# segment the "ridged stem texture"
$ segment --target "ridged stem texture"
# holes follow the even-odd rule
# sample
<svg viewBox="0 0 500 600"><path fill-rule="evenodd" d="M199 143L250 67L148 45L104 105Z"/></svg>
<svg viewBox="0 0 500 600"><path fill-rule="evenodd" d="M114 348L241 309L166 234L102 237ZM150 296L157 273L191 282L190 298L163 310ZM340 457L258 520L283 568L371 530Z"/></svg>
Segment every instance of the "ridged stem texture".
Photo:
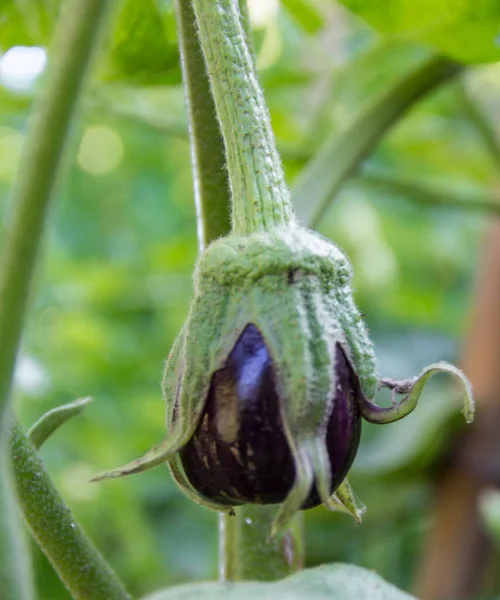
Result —
<svg viewBox="0 0 500 600"><path fill-rule="evenodd" d="M215 106L196 29L194 12L191 0L176 0L178 34L184 85L188 116L188 121L197 223L198 237L200 253L211 241L229 233L231 225L230 191L222 136L215 112Z"/></svg>
<svg viewBox="0 0 500 600"><path fill-rule="evenodd" d="M193 0L202 48L208 70L211 88L224 140L232 198L232 216L233 232L240 234L248 234L294 223L290 192L285 184L284 175L271 127L269 114L262 91L257 80L252 56L248 46L238 0Z"/></svg>

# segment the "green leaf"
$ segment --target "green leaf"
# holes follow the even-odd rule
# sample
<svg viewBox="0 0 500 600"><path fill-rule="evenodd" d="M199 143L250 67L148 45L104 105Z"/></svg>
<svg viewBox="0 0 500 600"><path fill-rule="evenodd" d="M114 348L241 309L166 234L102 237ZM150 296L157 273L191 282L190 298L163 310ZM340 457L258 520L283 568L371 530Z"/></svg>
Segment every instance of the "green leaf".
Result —
<svg viewBox="0 0 500 600"><path fill-rule="evenodd" d="M465 63L473 63L492 62L500 60L500 3L496 0L340 0L344 5L367 21L381 33L430 44L448 56Z"/></svg>
<svg viewBox="0 0 500 600"><path fill-rule="evenodd" d="M180 83L181 79L178 44L177 44L174 8L172 0L140 0L126 0L123 4L112 38L107 64L103 77L108 81L118 81L143 85Z"/></svg>
<svg viewBox="0 0 500 600"><path fill-rule="evenodd" d="M322 15L317 9L312 6L310 1L306 0L282 0L282 4L285 8L304 31L310 34L313 34L323 27L324 21Z"/></svg>
<svg viewBox="0 0 500 600"><path fill-rule="evenodd" d="M52 433L73 416L79 415L91 401L91 397L86 397L74 401L74 402L62 405L45 413L30 429L27 433L27 436L33 445L35 449L39 449Z"/></svg>
<svg viewBox="0 0 500 600"><path fill-rule="evenodd" d="M144 600L188 600L202 598L206 600L216 600L223 598L234 600L296 600L357 600L413 600L411 596L399 590L371 571L353 565L338 564L327 565L305 570L280 581L268 583L255 582L233 583L220 583L214 582L173 587L144 598Z"/></svg>
<svg viewBox="0 0 500 600"><path fill-rule="evenodd" d="M3 0L0 6L0 50L4 51L15 45L46 45L49 39L53 24L58 12L59 2L55 0L46 0L41 2L37 0Z"/></svg>
<svg viewBox="0 0 500 600"><path fill-rule="evenodd" d="M125 0L120 3L121 7L108 45L109 49L100 70L101 78L108 82L116 82L140 85L177 84L181 81L178 44L176 35L175 12L172 0ZM0 4L0 50L4 51L15 45L34 45L45 46L49 45L60 6L60 0L46 0L42 2L34 0L8 0Z"/></svg>

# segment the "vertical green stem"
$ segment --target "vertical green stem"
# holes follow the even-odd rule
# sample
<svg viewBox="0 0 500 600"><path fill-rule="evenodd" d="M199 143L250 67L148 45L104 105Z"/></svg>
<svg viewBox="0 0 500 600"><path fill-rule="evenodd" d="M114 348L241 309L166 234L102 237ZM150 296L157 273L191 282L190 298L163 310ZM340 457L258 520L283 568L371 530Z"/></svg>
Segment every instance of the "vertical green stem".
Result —
<svg viewBox="0 0 500 600"><path fill-rule="evenodd" d="M253 61L255 62L255 50L251 28L250 17L247 0L238 0L238 4L239 8L242 27L245 35L245 40Z"/></svg>
<svg viewBox="0 0 500 600"><path fill-rule="evenodd" d="M269 581L282 578L302 568L304 552L302 528L303 524L302 515L297 515L284 535L267 542L272 523L276 516L277 506L246 505L235 510L236 516L221 513L219 523L220 557L220 577L221 581L242 580L252 580Z"/></svg>
<svg viewBox="0 0 500 600"><path fill-rule="evenodd" d="M4 416L8 402L12 376L34 270L50 199L53 193L62 155L77 101L88 67L110 0L73 0L62 5L63 12L55 34L54 43L49 58L49 72L40 95L35 104L22 156L19 170L10 200L12 214L0 266L0 338L2 345L0 356L0 415Z"/></svg>
<svg viewBox="0 0 500 600"><path fill-rule="evenodd" d="M258 83L250 50L246 41L238 0L193 0L202 48L206 62L217 113L224 139L232 195L233 229L236 233L247 234L293 223L294 219L289 190L286 186L281 162L277 151L269 114L262 91Z"/></svg>
<svg viewBox="0 0 500 600"><path fill-rule="evenodd" d="M63 7L63 15L58 26L50 58L49 73L42 92L35 105L17 177L10 199L10 216L0 264L0 338L2 345L0 356L0 445L2 524L2 536L0 540L2 597L6 600L17 600L30 597L29 581L19 528L15 528L16 518L7 461L6 419L14 367L21 336L26 308L49 201L52 195L62 153L77 99L109 1L105 0L74 0ZM10 586L7 579L15 585Z"/></svg>
<svg viewBox="0 0 500 600"><path fill-rule="evenodd" d="M197 215L199 247L201 252L205 246L215 239L229 233L231 224L229 183L225 163L224 145L218 122L215 116L215 107L205 67L205 63L196 32L194 11L190 0L176 0L177 10L178 31L188 116L192 166Z"/></svg>
<svg viewBox="0 0 500 600"><path fill-rule="evenodd" d="M230 206L229 181L223 141L198 36L194 26L194 14L191 0L177 0L179 37L185 89L187 99L192 149L192 161L198 220L198 234L200 251L216 238L229 233L230 225ZM220 558L220 580L256 579L261 580L277 579L297 570L302 565L303 549L300 515L281 539L268 544L267 540L277 507L244 506L236 509L236 517L231 517L224 513L219 514ZM246 0L240 0L239 4L242 18L242 26L248 45L251 46L251 35L249 30Z"/></svg>

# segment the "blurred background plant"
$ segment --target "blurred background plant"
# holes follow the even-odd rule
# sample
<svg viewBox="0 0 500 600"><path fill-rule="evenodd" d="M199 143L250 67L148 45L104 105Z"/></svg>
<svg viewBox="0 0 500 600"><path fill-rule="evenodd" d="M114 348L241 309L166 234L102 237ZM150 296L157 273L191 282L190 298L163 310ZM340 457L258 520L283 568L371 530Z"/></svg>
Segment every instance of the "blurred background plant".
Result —
<svg viewBox="0 0 500 600"><path fill-rule="evenodd" d="M98 485L87 483L96 472L138 455L163 436L163 407L159 384L164 358L187 313L197 246L186 116L177 47L173 4L167 0L124 1L74 128L66 160L68 165L52 215L43 264L38 273L38 291L16 370L15 408L26 429L46 410L88 394L95 399L82 415L64 426L43 448L42 456L53 479L80 522L135 595L180 582L214 578L218 568L216 515L184 498L163 467L127 480ZM459 80L449 81L412 108L364 162L359 173L344 185L317 225L320 231L344 247L354 265L356 296L375 341L382 375L405 378L435 360L460 361L490 407L498 404L500 347L500 325L494 311L500 302L500 285L488 268L500 262L498 225L492 229L499 210L500 152L496 147L500 82L500 46L482 47L465 26L462 41L445 42L439 47L457 59L492 63L467 69ZM496 600L500 594L498 493L491 491L500 477L498 449L477 443L477 433L464 439L453 392L438 378L411 419L379 429L365 425L361 449L352 472L353 483L368 508L362 527L321 507L305 514L307 566L340 561L368 567L403 589L418 590L424 599ZM425 43L447 38L433 32L410 40L383 37L335 0L249 0L259 72L290 184L319 147L431 53ZM3 224L8 214L7 193L13 181L31 102L43 80L45 53L58 3L5 1L0 9L0 212ZM70 597L39 550L33 547L40 600L65 600ZM458 591L440 590L432 573L438 571L440 579L457 581ZM448 527L435 525L438 512L451 515ZM474 528L471 538L461 526L468 520ZM439 556L436 549L448 547L451 555ZM451 556L456 545L463 549L456 560Z"/></svg>

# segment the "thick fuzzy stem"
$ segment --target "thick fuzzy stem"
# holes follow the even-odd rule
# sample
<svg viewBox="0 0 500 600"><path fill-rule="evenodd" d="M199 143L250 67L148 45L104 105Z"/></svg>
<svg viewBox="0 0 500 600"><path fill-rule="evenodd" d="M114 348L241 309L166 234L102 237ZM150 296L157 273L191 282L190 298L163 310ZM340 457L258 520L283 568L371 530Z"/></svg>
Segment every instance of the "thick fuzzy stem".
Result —
<svg viewBox="0 0 500 600"><path fill-rule="evenodd" d="M276 537L271 541L266 543L271 528L271 524L276 516L276 506L246 505L235 509L236 515L221 514L219 523L220 547L220 581L253 580L270 581L282 578L302 568L304 554L302 528L302 515L297 515L289 529L282 536Z"/></svg>
<svg viewBox="0 0 500 600"><path fill-rule="evenodd" d="M191 0L176 0L178 32L189 125L189 133L191 148L191 154L200 251L213 240L230 232L230 197L227 173L225 166L224 146L215 113L215 106L210 89L203 56L196 31L195 18Z"/></svg>
<svg viewBox="0 0 500 600"><path fill-rule="evenodd" d="M13 487L9 458L6 454L0 454L0 599L5 600L35 600L35 594L30 559L25 537L22 533L22 527Z"/></svg>
<svg viewBox="0 0 500 600"><path fill-rule="evenodd" d="M224 138L232 197L232 208L233 231L240 234L247 234L257 231L266 231L276 227L292 224L294 220L290 193L285 184L283 171L271 127L269 113L257 79L251 54L249 50L243 25L238 0L193 0L202 48L206 62L218 117Z"/></svg>
<svg viewBox="0 0 500 600"><path fill-rule="evenodd" d="M10 449L14 479L19 505L30 531L44 553L75 600L132 600L114 573L98 551L88 539L59 495L29 440L23 435L17 422L14 421L11 427L10 438Z"/></svg>

